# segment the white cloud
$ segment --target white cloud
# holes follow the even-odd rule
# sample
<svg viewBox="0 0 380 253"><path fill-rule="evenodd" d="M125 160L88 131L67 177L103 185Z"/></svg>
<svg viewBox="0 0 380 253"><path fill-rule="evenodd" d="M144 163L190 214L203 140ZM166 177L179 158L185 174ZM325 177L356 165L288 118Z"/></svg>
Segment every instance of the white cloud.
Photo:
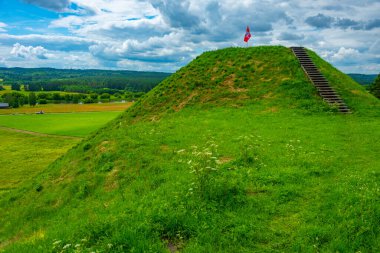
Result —
<svg viewBox="0 0 380 253"><path fill-rule="evenodd" d="M47 59L53 57L54 57L54 55L49 53L44 47L40 46L35 47L29 46L25 46L18 43L15 43L10 53L14 56L26 59L31 59L35 58L42 59Z"/></svg>
<svg viewBox="0 0 380 253"><path fill-rule="evenodd" d="M172 64L174 63L147 62L124 59L117 62L117 67L123 69L129 69L139 71L156 71L160 72L161 71L172 72L176 70L181 67L181 64L177 63Z"/></svg>
<svg viewBox="0 0 380 253"><path fill-rule="evenodd" d="M94 69L105 68L103 63L98 59L91 54L87 52L74 52L52 51L48 50L47 58L41 58L30 56L33 58L23 58L9 53L13 50L13 47L3 46L0 45L0 66L9 67L23 67L27 68L36 67L50 67L68 69L74 68L77 69Z"/></svg>
<svg viewBox="0 0 380 253"><path fill-rule="evenodd" d="M38 34L18 35L0 34L0 43L11 46L17 43L27 44L35 47L41 45L46 48L50 50L73 51L87 51L90 45L96 44L97 41L85 38L75 36L59 35L44 35Z"/></svg>
<svg viewBox="0 0 380 253"><path fill-rule="evenodd" d="M46 31L39 34L13 35L0 33L0 44L11 47L17 43L35 48L40 46L47 50L63 57L52 64L56 66L62 66L61 59L64 59L78 66L88 67L79 57L92 61L91 66L98 66L102 68L126 68L139 69L174 70L184 65L197 55L204 51L229 46L241 46L246 24L250 25L253 37L250 42L254 45L272 45L281 44L286 46L299 45L311 48L341 69L354 69L355 64L367 72L371 69L378 73L376 66L380 65L378 44L380 31L376 26L380 9L380 2L373 0L364 0L360 2L348 0L344 4L335 4L328 0L318 0L310 2L290 0L286 1L264 0L185 0L181 1L167 0L64 0L51 1L44 0L25 0L57 12L66 11L65 14L47 24ZM355 26L356 22L360 24L375 24L371 31L366 31L364 26ZM315 25L311 26L304 21L313 16L308 22ZM331 20L331 25L323 24L326 20ZM6 30L12 30L9 23ZM30 29L28 33L38 33ZM5 27L0 25L0 32ZM371 68L364 68L370 64Z"/></svg>
<svg viewBox="0 0 380 253"><path fill-rule="evenodd" d="M69 6L70 2L69 0L23 0L27 3L32 4L48 9L56 11L62 11L66 10Z"/></svg>
<svg viewBox="0 0 380 253"><path fill-rule="evenodd" d="M340 61L344 59L348 59L351 60L357 58L360 54L358 50L352 48L348 48L342 47L336 53L331 56L331 59L334 61Z"/></svg>
<svg viewBox="0 0 380 253"><path fill-rule="evenodd" d="M5 29L7 26L7 24L0 22L0 32L6 32L6 29Z"/></svg>
<svg viewBox="0 0 380 253"><path fill-rule="evenodd" d="M6 63L5 58L1 57L0 58L0 67L6 67Z"/></svg>

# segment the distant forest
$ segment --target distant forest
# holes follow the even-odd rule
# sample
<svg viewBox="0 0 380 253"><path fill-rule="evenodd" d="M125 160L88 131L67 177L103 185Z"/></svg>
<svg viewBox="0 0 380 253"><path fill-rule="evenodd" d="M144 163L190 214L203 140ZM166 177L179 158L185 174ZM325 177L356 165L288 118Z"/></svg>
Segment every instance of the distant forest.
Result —
<svg viewBox="0 0 380 253"><path fill-rule="evenodd" d="M378 75L372 74L374 75L370 74L347 74L358 83L362 85L372 85L375 80L377 76Z"/></svg>
<svg viewBox="0 0 380 253"><path fill-rule="evenodd" d="M3 79L2 85L24 85L25 91L61 91L87 93L92 92L98 92L104 90L123 90L133 92L146 92L150 90L168 76L170 75L169 73L153 72L122 71L100 70L86 70L64 69L42 68L32 68L28 69L22 68L0 68L0 79Z"/></svg>

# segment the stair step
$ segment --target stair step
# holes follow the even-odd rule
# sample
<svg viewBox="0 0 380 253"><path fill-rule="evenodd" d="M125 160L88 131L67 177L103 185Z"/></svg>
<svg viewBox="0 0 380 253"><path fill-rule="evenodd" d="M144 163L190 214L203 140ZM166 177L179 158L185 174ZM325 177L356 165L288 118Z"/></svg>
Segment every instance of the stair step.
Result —
<svg viewBox="0 0 380 253"><path fill-rule="evenodd" d="M339 99L339 97L337 96L333 96L329 95L331 96L323 96L321 97L327 100Z"/></svg>
<svg viewBox="0 0 380 253"><path fill-rule="evenodd" d="M347 106L342 99L330 85L328 81L319 70L310 57L307 52L305 48L301 47L291 47L291 49L305 71L307 76L312 82L317 89L319 94L323 99L323 100L332 105L338 106L339 112L344 113L351 113L350 109Z"/></svg>
<svg viewBox="0 0 380 253"><path fill-rule="evenodd" d="M326 85L330 87L328 81L326 80L322 80L324 81L315 81L314 84L317 85Z"/></svg>
<svg viewBox="0 0 380 253"><path fill-rule="evenodd" d="M319 93L323 96L328 95L339 95L333 91L320 91Z"/></svg>
<svg viewBox="0 0 380 253"><path fill-rule="evenodd" d="M338 96L326 96L322 95L320 96L326 100L336 102L343 102L341 98Z"/></svg>
<svg viewBox="0 0 380 253"><path fill-rule="evenodd" d="M330 94L338 95L336 92L329 90L327 91L319 91L320 94L327 95L332 95Z"/></svg>
<svg viewBox="0 0 380 253"><path fill-rule="evenodd" d="M326 87L331 88L331 87L327 81L323 82L314 82L314 85L317 87Z"/></svg>

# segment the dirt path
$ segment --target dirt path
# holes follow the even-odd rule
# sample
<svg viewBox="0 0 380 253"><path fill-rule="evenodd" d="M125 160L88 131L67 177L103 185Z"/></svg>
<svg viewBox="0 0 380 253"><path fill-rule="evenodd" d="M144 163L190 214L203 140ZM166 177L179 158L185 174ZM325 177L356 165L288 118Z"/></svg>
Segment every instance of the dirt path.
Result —
<svg viewBox="0 0 380 253"><path fill-rule="evenodd" d="M75 140L84 139L80 137L69 136L59 135L47 134L30 131L18 129L5 127L0 126L0 130L5 130L5 131L21 133L37 136L46 137L55 137L67 139L77 139Z"/></svg>

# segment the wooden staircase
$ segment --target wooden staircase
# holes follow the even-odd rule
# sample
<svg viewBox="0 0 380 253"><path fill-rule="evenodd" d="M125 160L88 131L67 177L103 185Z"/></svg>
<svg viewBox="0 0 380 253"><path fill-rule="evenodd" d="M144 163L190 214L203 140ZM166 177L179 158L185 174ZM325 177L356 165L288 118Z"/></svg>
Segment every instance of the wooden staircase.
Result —
<svg viewBox="0 0 380 253"><path fill-rule="evenodd" d="M329 84L326 78L322 75L309 56L306 51L304 47L291 47L293 52L300 62L302 67L304 71L308 77L312 82L317 89L320 95L325 101L331 105L336 106L341 113L350 113L351 111L342 99L336 92Z"/></svg>

